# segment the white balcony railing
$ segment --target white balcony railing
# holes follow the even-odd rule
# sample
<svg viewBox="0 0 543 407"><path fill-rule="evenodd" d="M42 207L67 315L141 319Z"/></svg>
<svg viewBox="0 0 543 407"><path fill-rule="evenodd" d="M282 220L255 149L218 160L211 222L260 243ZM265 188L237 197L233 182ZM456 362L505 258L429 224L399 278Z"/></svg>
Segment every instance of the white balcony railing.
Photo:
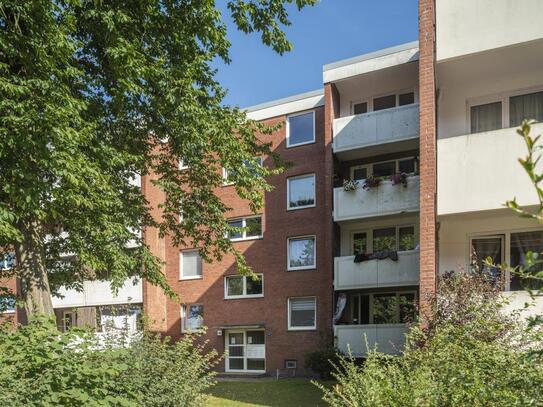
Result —
<svg viewBox="0 0 543 407"><path fill-rule="evenodd" d="M350 351L353 356L358 357L365 357L368 351L376 347L381 352L391 354L399 354L403 349L405 341L405 335L409 329L406 324L380 324L378 325L372 324L370 325L338 325L334 326L334 332L337 348L344 353L348 353Z"/></svg>
<svg viewBox="0 0 543 407"><path fill-rule="evenodd" d="M334 262L334 286L335 290L387 287L417 285L419 284L419 252L414 250L398 252L398 261L394 261L390 259L377 260L377 259L354 263L355 256L349 256L335 257Z"/></svg>
<svg viewBox="0 0 543 407"><path fill-rule="evenodd" d="M54 308L65 308L104 305L110 305L132 303L143 303L143 291L141 278L135 285L133 280L129 278L118 291L117 295L112 294L110 283L106 281L85 281L83 284L83 291L79 292L73 289L67 290L61 287L60 293L64 298L53 297L52 299Z"/></svg>
<svg viewBox="0 0 543 407"><path fill-rule="evenodd" d="M334 136L333 141L333 147L334 153L375 145L412 139L418 137L419 133L419 104L412 104L404 106L372 112L364 114L339 118L334 120L333 125Z"/></svg>
<svg viewBox="0 0 543 407"><path fill-rule="evenodd" d="M334 221L340 221L410 212L417 212L419 209L419 176L409 176L407 183L407 188L400 184L394 186L391 181L382 181L380 185L369 190L364 190L360 184L355 191L346 191L341 187L334 189Z"/></svg>

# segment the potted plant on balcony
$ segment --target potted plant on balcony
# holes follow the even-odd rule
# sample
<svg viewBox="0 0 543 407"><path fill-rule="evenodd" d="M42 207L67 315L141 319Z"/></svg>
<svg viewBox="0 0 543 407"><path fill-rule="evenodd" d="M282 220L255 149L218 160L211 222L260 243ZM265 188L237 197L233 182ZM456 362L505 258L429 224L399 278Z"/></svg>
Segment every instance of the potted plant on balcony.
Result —
<svg viewBox="0 0 543 407"><path fill-rule="evenodd" d="M357 189L358 185L358 180L348 179L343 181L343 188L345 192L355 191Z"/></svg>
<svg viewBox="0 0 543 407"><path fill-rule="evenodd" d="M369 190L373 188L375 188L379 186L383 178L371 176L367 178L366 177L363 187L363 189L368 191Z"/></svg>
<svg viewBox="0 0 543 407"><path fill-rule="evenodd" d="M391 176L390 179L391 180L393 185L398 185L402 184L405 189L407 186L407 174L404 172L400 172L402 173L397 173Z"/></svg>

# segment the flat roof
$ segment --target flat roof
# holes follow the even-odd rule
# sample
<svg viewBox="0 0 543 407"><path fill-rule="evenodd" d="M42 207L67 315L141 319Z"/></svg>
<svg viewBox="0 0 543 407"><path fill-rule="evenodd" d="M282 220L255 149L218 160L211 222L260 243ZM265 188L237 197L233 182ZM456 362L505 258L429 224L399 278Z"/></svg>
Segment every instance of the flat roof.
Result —
<svg viewBox="0 0 543 407"><path fill-rule="evenodd" d="M331 82L366 73L418 60L419 56L418 50L418 41L411 42L361 55L324 65L323 68L323 83Z"/></svg>
<svg viewBox="0 0 543 407"><path fill-rule="evenodd" d="M248 114L249 117L255 120L260 120L311 109L324 105L324 90L322 89L312 91L303 93L251 106L244 109Z"/></svg>
<svg viewBox="0 0 543 407"><path fill-rule="evenodd" d="M274 100L251 106L244 109L248 112L252 112L265 109L276 106L301 100L306 99L317 96L323 95L324 93L322 89L315 90L294 95L287 97Z"/></svg>

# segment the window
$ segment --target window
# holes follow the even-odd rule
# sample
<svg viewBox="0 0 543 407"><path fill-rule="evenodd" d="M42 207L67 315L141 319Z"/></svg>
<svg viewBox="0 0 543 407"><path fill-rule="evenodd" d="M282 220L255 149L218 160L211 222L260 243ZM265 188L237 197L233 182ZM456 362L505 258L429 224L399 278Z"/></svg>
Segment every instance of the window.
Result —
<svg viewBox="0 0 543 407"><path fill-rule="evenodd" d="M499 268L485 264L485 260L490 257L492 260L492 264L499 265L504 261L504 252L503 248L504 244L504 235L499 235L495 236L485 236L471 239L471 266L475 269L489 274L495 278L499 277Z"/></svg>
<svg viewBox="0 0 543 407"><path fill-rule="evenodd" d="M393 108L396 106L396 94L391 94L393 95L389 95L376 98L373 99L373 111L377 111L386 109Z"/></svg>
<svg viewBox="0 0 543 407"><path fill-rule="evenodd" d="M539 122L543 122L543 91L539 92L522 95L511 97L509 103L510 127L515 127L520 125L524 119L535 120Z"/></svg>
<svg viewBox="0 0 543 407"><path fill-rule="evenodd" d="M62 315L62 326L63 332L66 332L76 325L76 315L74 312L70 311L64 311Z"/></svg>
<svg viewBox="0 0 543 407"><path fill-rule="evenodd" d="M0 314L3 313L15 313L16 309L16 301L14 297L10 296L0 296Z"/></svg>
<svg viewBox="0 0 543 407"><path fill-rule="evenodd" d="M245 240L261 238L262 236L262 216L256 216L254 217L249 217L237 219L229 220L228 222L228 226L234 228L238 228L242 230L233 230L229 231L229 239L233 241Z"/></svg>
<svg viewBox="0 0 543 407"><path fill-rule="evenodd" d="M316 249L315 244L315 239L314 235L309 237L289 238L288 241L288 270L296 270L311 269L315 268Z"/></svg>
<svg viewBox="0 0 543 407"><path fill-rule="evenodd" d="M287 209L301 209L315 206L315 174L314 174L300 176L287 178L287 194L288 196Z"/></svg>
<svg viewBox="0 0 543 407"><path fill-rule="evenodd" d="M255 157L251 160L244 160L242 165L249 170L250 174L254 177L258 176L257 175L256 169L258 166L263 167L263 157ZM234 181L236 176L236 170L232 169L223 168L223 185L231 185L235 183Z"/></svg>
<svg viewBox="0 0 543 407"><path fill-rule="evenodd" d="M355 255L358 254L368 253L367 246L367 235L364 231L359 233L354 233L353 236L353 252Z"/></svg>
<svg viewBox="0 0 543 407"><path fill-rule="evenodd" d="M350 295L351 324L391 324L406 323L414 321L416 316L416 292L388 292L386 293L364 294L356 293Z"/></svg>
<svg viewBox="0 0 543 407"><path fill-rule="evenodd" d="M395 174L400 173L404 173L408 175L412 175L417 173L417 158L413 157L409 157L400 159L354 166L350 168L351 179L358 180L364 180L371 176L386 179Z"/></svg>
<svg viewBox="0 0 543 407"><path fill-rule="evenodd" d="M179 170L184 170L189 168L185 161L186 160L180 159L179 162Z"/></svg>
<svg viewBox="0 0 543 407"><path fill-rule="evenodd" d="M396 228L392 227L392 228L377 229L373 230L373 252L379 252L388 250L392 251L397 249L396 236Z"/></svg>
<svg viewBox="0 0 543 407"><path fill-rule="evenodd" d="M352 255L366 253L375 253L385 251L404 251L415 250L417 246L415 228L412 224L408 226L397 226L361 231L357 231L352 234Z"/></svg>
<svg viewBox="0 0 543 407"><path fill-rule="evenodd" d="M398 96L399 106L410 105L408 104L413 104L415 100L414 99L414 92L410 92L402 94L401 94Z"/></svg>
<svg viewBox="0 0 543 407"><path fill-rule="evenodd" d="M289 116L287 119L287 148L302 145L309 144L315 142L314 115L314 111Z"/></svg>
<svg viewBox="0 0 543 407"><path fill-rule="evenodd" d="M354 115L363 114L368 112L368 103L366 102L359 102L361 103L357 103L353 104L353 113Z"/></svg>
<svg viewBox="0 0 543 407"><path fill-rule="evenodd" d="M0 253L0 270L8 270L12 268L15 264L16 259L15 254L15 252L8 252L6 253Z"/></svg>
<svg viewBox="0 0 543 407"><path fill-rule="evenodd" d="M187 332L196 331L204 327L203 310L203 305L187 305L183 304L181 307L181 333Z"/></svg>
<svg viewBox="0 0 543 407"><path fill-rule="evenodd" d="M263 297L263 274L257 274L257 280L254 280L250 277L237 275L225 277L225 298L240 298Z"/></svg>
<svg viewBox="0 0 543 407"><path fill-rule="evenodd" d="M180 279L183 280L195 279L202 278L202 261L198 251L196 250L189 251L184 251L180 253Z"/></svg>
<svg viewBox="0 0 543 407"><path fill-rule="evenodd" d="M470 112L471 122L471 133L476 133L494 130L502 128L502 102L494 102L496 103L491 103L474 106L471 106Z"/></svg>
<svg viewBox="0 0 543 407"><path fill-rule="evenodd" d="M305 297L303 298L289 298L288 303L288 330L299 330L316 329L316 297Z"/></svg>
<svg viewBox="0 0 543 407"><path fill-rule="evenodd" d="M513 267L520 266L524 266L525 269L531 272L543 271L543 264L536 264L530 267L527 263L527 256L528 252L537 253L543 252L543 231L533 231L531 232L511 233L510 250L510 265ZM516 291L529 288L530 289L537 290L542 286L541 281L533 279L525 278L524 279L517 275L512 275L510 283L510 291Z"/></svg>

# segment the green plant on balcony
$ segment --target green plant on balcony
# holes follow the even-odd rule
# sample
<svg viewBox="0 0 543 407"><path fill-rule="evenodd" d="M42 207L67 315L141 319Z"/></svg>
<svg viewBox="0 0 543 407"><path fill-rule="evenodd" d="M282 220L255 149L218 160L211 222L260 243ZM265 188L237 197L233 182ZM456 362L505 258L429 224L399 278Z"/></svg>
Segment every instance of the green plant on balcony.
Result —
<svg viewBox="0 0 543 407"><path fill-rule="evenodd" d="M369 176L371 177L366 178L363 185L363 189L367 191L371 190L373 188L377 188L380 184L382 180L382 178L373 176Z"/></svg>
<svg viewBox="0 0 543 407"><path fill-rule="evenodd" d="M355 191L357 189L358 185L358 180L348 179L343 181L343 188L345 192Z"/></svg>

